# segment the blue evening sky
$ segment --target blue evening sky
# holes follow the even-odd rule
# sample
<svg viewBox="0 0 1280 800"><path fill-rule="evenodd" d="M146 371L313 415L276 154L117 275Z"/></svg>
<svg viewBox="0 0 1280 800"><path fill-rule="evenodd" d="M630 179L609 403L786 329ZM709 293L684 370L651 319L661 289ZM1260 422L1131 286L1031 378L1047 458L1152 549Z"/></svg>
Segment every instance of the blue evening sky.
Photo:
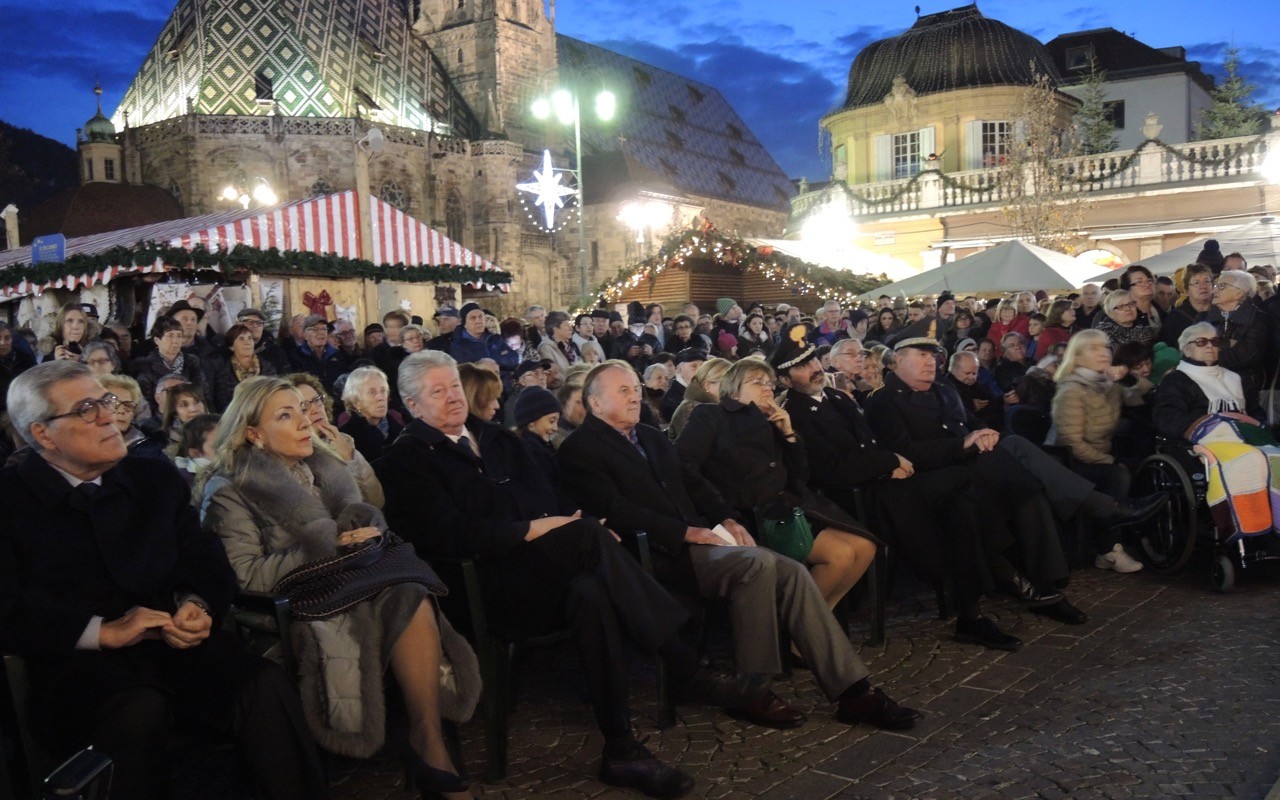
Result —
<svg viewBox="0 0 1280 800"><path fill-rule="evenodd" d="M914 2L879 3L860 0L558 0L557 30L718 87L790 176L826 177L819 147L817 119L841 99L850 62L866 43L903 31L915 20ZM70 144L75 130L94 113L93 85L99 79L104 87L104 108L110 115L175 4L173 0L132 0L128 4L96 0L64 0L47 6L24 0L0 0L0 119ZM979 4L982 12L1046 41L1063 32L1113 26L1154 47L1182 46L1211 73L1220 74L1223 51L1231 43L1241 49L1242 72L1260 87L1254 99L1273 109L1280 106L1280 3L1274 0L1216 7L1201 0L1117 0L1104 4L1051 4L1030 0L988 0ZM923 1L922 14L944 10L962 3Z"/></svg>

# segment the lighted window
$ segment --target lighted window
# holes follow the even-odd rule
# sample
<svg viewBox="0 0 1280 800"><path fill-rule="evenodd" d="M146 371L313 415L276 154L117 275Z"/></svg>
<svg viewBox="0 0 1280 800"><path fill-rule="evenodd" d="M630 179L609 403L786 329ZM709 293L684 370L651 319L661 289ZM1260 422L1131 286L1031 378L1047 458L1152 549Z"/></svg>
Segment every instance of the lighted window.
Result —
<svg viewBox="0 0 1280 800"><path fill-rule="evenodd" d="M920 172L920 136L919 131L894 135L892 140L893 178L909 178Z"/></svg>
<svg viewBox="0 0 1280 800"><path fill-rule="evenodd" d="M981 135L982 161L984 167L998 166L1006 162L1009 154L1009 144L1013 129L1012 124L1007 121L983 121Z"/></svg>

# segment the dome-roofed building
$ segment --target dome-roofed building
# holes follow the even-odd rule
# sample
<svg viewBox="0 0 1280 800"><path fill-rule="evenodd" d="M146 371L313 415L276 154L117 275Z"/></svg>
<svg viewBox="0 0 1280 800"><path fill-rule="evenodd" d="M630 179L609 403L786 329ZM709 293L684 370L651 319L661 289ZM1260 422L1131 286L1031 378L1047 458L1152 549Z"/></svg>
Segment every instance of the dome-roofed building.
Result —
<svg viewBox="0 0 1280 800"><path fill-rule="evenodd" d="M982 86L1026 86L1034 84L1037 75L1046 75L1057 81L1058 73L1047 49L1035 38L981 13L975 3L959 8L922 16L906 32L870 44L857 55L850 69L843 109L853 109L880 103L893 89L895 79L902 77L918 96Z"/></svg>
<svg viewBox="0 0 1280 800"><path fill-rule="evenodd" d="M853 185L909 178L928 165L949 172L998 166L1005 156L1028 89L1043 75L1056 85L1059 74L1047 49L1036 38L983 15L974 4L920 17L905 32L870 44L855 57L850 69L844 105L822 118L820 125L831 134L833 177ZM1077 102L1061 92L1059 114L1064 129Z"/></svg>

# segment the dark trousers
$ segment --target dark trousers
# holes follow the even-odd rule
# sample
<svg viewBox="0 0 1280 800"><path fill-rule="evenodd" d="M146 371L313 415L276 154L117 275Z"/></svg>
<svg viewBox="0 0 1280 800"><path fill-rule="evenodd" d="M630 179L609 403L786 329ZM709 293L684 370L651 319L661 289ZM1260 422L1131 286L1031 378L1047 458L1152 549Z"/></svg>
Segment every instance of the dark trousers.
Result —
<svg viewBox="0 0 1280 800"><path fill-rule="evenodd" d="M688 617L687 610L647 573L604 527L594 520L582 519L557 528L530 542L522 544L501 560L483 562L485 592L495 605L499 623L510 636L533 636L569 626L578 650L599 727L608 739L630 736L631 726L623 636L632 640L643 652L653 654L673 637Z"/></svg>
<svg viewBox="0 0 1280 800"><path fill-rule="evenodd" d="M1106 464L1091 464L1076 461L1072 465L1072 469L1086 479L1096 485L1098 491L1116 499L1128 498L1132 477L1127 468L1120 463ZM1113 546L1120 541L1120 534L1112 529L1095 526L1095 542L1098 553L1109 553Z"/></svg>
<svg viewBox="0 0 1280 800"><path fill-rule="evenodd" d="M50 712L41 718L44 736L60 752L91 744L114 761L112 797L148 799L169 797L169 753L174 719L230 734L236 743L237 757L259 797L268 800L321 798L329 796L317 751L306 726L297 691L289 677L275 665L249 652L234 636L216 627L206 641L194 648L178 651L159 641L146 641L121 650L77 652L73 657L42 663L31 673L37 707Z"/></svg>

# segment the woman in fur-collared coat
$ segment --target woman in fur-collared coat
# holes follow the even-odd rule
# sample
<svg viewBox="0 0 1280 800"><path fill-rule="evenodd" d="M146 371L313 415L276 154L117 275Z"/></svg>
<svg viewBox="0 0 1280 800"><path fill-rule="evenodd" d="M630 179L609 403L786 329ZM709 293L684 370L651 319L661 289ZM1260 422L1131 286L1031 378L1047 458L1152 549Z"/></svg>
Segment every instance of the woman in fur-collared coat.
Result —
<svg viewBox="0 0 1280 800"><path fill-rule="evenodd" d="M389 667L404 693L410 719L410 764L419 789L452 792L467 790L445 748L439 723L442 715L462 722L471 715L479 696L478 668L473 652L436 609L426 586L403 582L333 617L295 624L293 641L300 666L300 689L309 724L321 747L340 754L366 758L380 749L385 739L384 673ZM203 527L220 535L242 590L270 591L292 569L384 533L387 527L379 509L362 502L360 491L343 462L315 442L297 390L286 380L259 376L243 382L219 425L216 441L217 456L200 491Z"/></svg>

